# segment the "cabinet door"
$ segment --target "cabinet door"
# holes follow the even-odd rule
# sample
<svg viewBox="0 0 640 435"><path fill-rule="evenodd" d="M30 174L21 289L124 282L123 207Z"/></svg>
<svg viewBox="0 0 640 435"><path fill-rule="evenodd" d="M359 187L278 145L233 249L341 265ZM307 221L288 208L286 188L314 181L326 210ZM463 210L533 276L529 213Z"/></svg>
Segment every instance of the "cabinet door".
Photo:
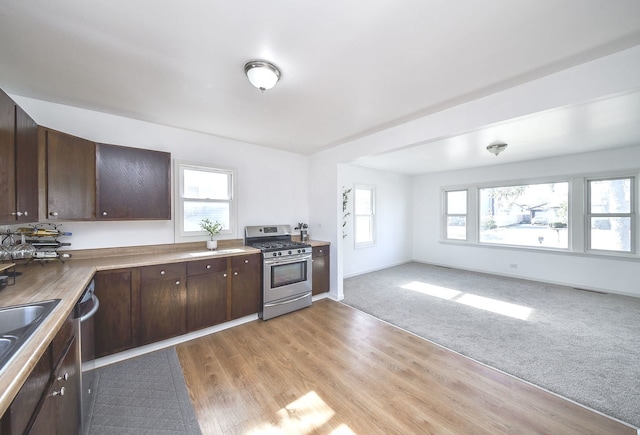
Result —
<svg viewBox="0 0 640 435"><path fill-rule="evenodd" d="M312 278L312 294L315 295L327 292L330 290L330 267L329 246L313 247Z"/></svg>
<svg viewBox="0 0 640 435"><path fill-rule="evenodd" d="M70 435L79 434L81 429L80 396L80 365L77 337L73 338L62 357L61 364L54 373L53 382L47 393L42 405L29 432L30 435Z"/></svg>
<svg viewBox="0 0 640 435"><path fill-rule="evenodd" d="M140 344L147 344L186 333L187 329L186 324L186 268L183 262L161 266L151 266L140 268L141 279L140 286ZM166 278L151 281L147 278L161 276Z"/></svg>
<svg viewBox="0 0 640 435"><path fill-rule="evenodd" d="M235 319L249 315L258 313L260 311L261 293L261 269L258 260L260 255L252 255L250 256L232 257L232 266L241 262L249 265L245 267L232 267L231 272L231 319Z"/></svg>
<svg viewBox="0 0 640 435"><path fill-rule="evenodd" d="M38 213L38 127L34 120L18 106L16 106L16 134L15 138L16 142L16 212L18 222L37 222L39 218Z"/></svg>
<svg viewBox="0 0 640 435"><path fill-rule="evenodd" d="M188 331L198 330L224 322L227 318L227 281L228 275L226 271L190 276L188 277L187 288L187 313Z"/></svg>
<svg viewBox="0 0 640 435"><path fill-rule="evenodd" d="M15 223L16 201L15 162L15 104L5 93L0 90L0 223Z"/></svg>
<svg viewBox="0 0 640 435"><path fill-rule="evenodd" d="M52 130L46 130L45 136L46 143L47 191L47 218L62 220L95 220L95 144L87 140Z"/></svg>
<svg viewBox="0 0 640 435"><path fill-rule="evenodd" d="M34 413L41 398L46 391L50 381L51 375L53 369L51 348L49 346L34 368L9 407L3 416L1 424L4 433L11 434L23 434Z"/></svg>
<svg viewBox="0 0 640 435"><path fill-rule="evenodd" d="M96 159L97 175L98 219L161 219L168 220L171 216L170 153L111 145L98 144Z"/></svg>
<svg viewBox="0 0 640 435"><path fill-rule="evenodd" d="M95 293L100 302L100 307L94 318L95 344L96 357L100 357L135 347L137 343L136 313L137 297L134 291L132 270L118 270L114 271L102 271L95 274Z"/></svg>

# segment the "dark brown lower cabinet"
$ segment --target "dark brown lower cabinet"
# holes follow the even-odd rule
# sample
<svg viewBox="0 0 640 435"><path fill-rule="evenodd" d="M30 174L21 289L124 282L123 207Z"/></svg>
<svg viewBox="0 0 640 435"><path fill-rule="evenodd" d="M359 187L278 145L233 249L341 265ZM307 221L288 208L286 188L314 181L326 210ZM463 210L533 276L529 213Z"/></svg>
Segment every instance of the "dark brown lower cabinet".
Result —
<svg viewBox="0 0 640 435"><path fill-rule="evenodd" d="M251 254L253 255L239 256L230 258L231 265L230 274L231 282L230 286L231 302L231 319L237 319L249 315L257 313L260 309L261 295L261 278L262 272L261 265L262 259L260 254Z"/></svg>
<svg viewBox="0 0 640 435"><path fill-rule="evenodd" d="M330 265L329 246L320 246L318 247L313 247L312 261L312 294L315 295L327 292L330 290Z"/></svg>
<svg viewBox="0 0 640 435"><path fill-rule="evenodd" d="M81 408L80 383L81 373L78 337L78 321L71 314L43 355L3 416L0 425L2 435L30 434L35 435L75 435L81 432Z"/></svg>
<svg viewBox="0 0 640 435"><path fill-rule="evenodd" d="M171 264L155 266L148 266L140 268L140 316L139 320L140 330L140 344L147 344L187 333L186 308L186 263Z"/></svg>
<svg viewBox="0 0 640 435"><path fill-rule="evenodd" d="M96 294L100 301L100 307L95 317L95 340L96 356L101 357L138 346L155 342L212 326L234 319L258 313L261 293L262 261L260 254L250 254L134 268L97 272L95 276Z"/></svg>
<svg viewBox="0 0 640 435"><path fill-rule="evenodd" d="M137 327L138 292L135 283L137 276L134 269L122 269L118 270L97 272L94 277L95 283L95 293L100 302L100 307L94 318L95 324L95 347L96 357L101 357L138 346Z"/></svg>
<svg viewBox="0 0 640 435"><path fill-rule="evenodd" d="M221 323L227 320L227 287L228 275L226 258L217 258L217 259L193 261L188 263L187 292L187 315L188 331L194 331Z"/></svg>

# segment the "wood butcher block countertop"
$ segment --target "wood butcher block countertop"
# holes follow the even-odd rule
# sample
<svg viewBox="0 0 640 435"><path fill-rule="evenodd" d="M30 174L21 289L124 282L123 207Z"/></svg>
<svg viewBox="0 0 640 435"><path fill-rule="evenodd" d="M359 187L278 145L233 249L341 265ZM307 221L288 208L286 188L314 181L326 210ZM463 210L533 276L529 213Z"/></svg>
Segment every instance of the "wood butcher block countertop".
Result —
<svg viewBox="0 0 640 435"><path fill-rule="evenodd" d="M42 263L35 261L28 265L18 264L16 270L23 273L16 278L15 285L9 285L0 291L0 308L60 298L60 302L3 370L0 374L0 417L4 413L42 355L70 313L86 287L90 282L96 271L180 262L202 259L260 253L257 249L242 245L242 239L232 241L219 241L217 251L207 251L204 247L204 242L182 244L141 247L100 249L84 251L66 251L72 253L72 258L62 263L58 261L49 261Z"/></svg>

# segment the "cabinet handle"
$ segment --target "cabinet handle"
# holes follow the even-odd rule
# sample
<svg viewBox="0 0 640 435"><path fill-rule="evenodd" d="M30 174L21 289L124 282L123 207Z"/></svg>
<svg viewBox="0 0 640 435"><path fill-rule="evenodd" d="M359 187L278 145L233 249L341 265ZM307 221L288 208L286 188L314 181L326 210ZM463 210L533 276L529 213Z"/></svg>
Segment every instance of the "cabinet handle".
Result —
<svg viewBox="0 0 640 435"><path fill-rule="evenodd" d="M180 285L180 281L178 279L175 283L176 285Z"/></svg>
<svg viewBox="0 0 640 435"><path fill-rule="evenodd" d="M62 376L57 377L58 382L59 381L63 381L61 380L67 381L69 379L69 375L66 371Z"/></svg>
<svg viewBox="0 0 640 435"><path fill-rule="evenodd" d="M163 275L165 275L165 271L163 270L161 270L160 274Z"/></svg>
<svg viewBox="0 0 640 435"><path fill-rule="evenodd" d="M103 216L107 216L109 214L105 211L103 211L102 214Z"/></svg>
<svg viewBox="0 0 640 435"><path fill-rule="evenodd" d="M59 391L55 391L55 389L52 394L54 396L64 396L65 392L65 387L61 387Z"/></svg>
<svg viewBox="0 0 640 435"><path fill-rule="evenodd" d="M206 267L206 269L210 269L211 267L211 265L207 264Z"/></svg>
<svg viewBox="0 0 640 435"><path fill-rule="evenodd" d="M58 212L50 212L49 215L53 217L57 217L58 216Z"/></svg>

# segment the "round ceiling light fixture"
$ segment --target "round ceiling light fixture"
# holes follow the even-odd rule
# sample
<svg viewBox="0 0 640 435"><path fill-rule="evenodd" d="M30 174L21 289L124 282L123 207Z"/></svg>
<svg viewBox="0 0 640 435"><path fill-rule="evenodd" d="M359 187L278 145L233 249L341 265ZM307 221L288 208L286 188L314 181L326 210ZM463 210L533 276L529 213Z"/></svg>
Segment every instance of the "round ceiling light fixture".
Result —
<svg viewBox="0 0 640 435"><path fill-rule="evenodd" d="M261 60L253 60L246 63L244 67L244 70L251 84L263 92L274 87L281 77L281 73L277 66L267 61Z"/></svg>
<svg viewBox="0 0 640 435"><path fill-rule="evenodd" d="M500 143L493 143L487 146L486 149L491 153L497 156L507 148L508 144L499 142Z"/></svg>

